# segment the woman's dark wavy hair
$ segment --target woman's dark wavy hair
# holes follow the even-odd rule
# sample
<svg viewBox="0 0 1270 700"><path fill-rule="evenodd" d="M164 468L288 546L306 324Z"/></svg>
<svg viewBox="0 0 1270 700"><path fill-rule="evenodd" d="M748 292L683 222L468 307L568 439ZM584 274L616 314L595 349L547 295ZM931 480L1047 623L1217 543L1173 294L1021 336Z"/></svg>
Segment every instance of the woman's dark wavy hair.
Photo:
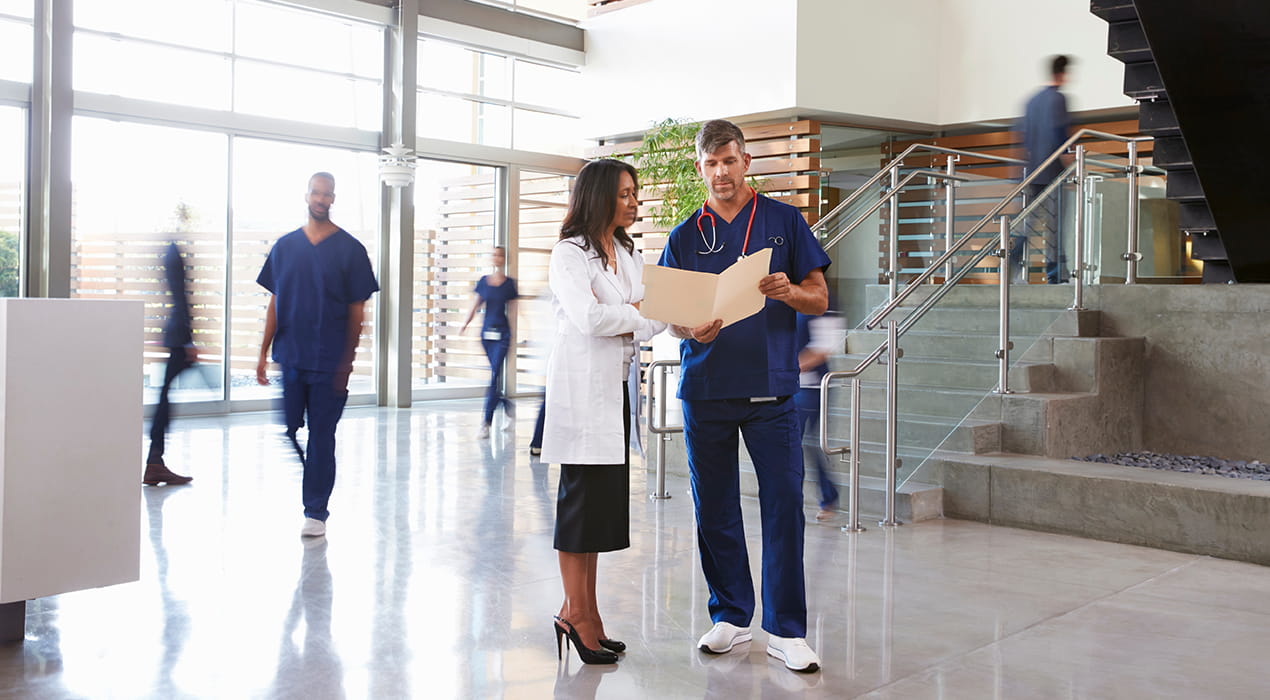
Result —
<svg viewBox="0 0 1270 700"><path fill-rule="evenodd" d="M608 256L599 242L604 231L612 223L616 210L620 177L623 172L630 174L637 192L639 188L637 170L630 164L612 159L601 159L587 163L578 174L574 182L567 212L562 225L560 239L581 238L583 250L594 250L605 267L610 263ZM618 227L614 234L614 239L630 253L634 251L633 240L623 227Z"/></svg>

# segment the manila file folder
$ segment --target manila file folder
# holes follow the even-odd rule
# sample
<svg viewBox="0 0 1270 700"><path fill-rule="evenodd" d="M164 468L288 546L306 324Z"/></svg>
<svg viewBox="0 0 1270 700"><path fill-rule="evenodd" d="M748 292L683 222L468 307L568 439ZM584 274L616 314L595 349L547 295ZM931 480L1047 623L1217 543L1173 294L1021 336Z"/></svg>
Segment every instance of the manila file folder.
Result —
<svg viewBox="0 0 1270 700"><path fill-rule="evenodd" d="M645 296L640 306L641 314L647 318L685 327L696 327L717 319L722 319L724 327L751 316L762 309L766 299L758 288L760 280L769 274L771 248L765 248L744 258L717 274L657 266L645 266L644 271Z"/></svg>

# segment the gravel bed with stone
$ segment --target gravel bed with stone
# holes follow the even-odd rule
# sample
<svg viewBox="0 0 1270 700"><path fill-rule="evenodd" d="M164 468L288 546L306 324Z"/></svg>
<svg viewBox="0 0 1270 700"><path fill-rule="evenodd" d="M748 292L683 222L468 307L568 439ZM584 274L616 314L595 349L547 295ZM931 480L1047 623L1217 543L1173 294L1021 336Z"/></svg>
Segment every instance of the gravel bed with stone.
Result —
<svg viewBox="0 0 1270 700"><path fill-rule="evenodd" d="M1257 460L1226 460L1212 457L1165 454L1143 451L1119 453L1112 455L1096 454L1085 457L1073 458L1083 461L1116 464L1126 466L1237 478L1270 481L1270 464Z"/></svg>

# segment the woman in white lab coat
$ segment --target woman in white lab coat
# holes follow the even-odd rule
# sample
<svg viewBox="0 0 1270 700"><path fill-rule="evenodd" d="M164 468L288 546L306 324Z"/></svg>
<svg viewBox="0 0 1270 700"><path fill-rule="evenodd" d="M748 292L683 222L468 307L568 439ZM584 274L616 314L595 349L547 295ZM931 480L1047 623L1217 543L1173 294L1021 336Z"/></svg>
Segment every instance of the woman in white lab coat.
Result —
<svg viewBox="0 0 1270 700"><path fill-rule="evenodd" d="M629 404L639 387L627 387L626 376L636 357L636 343L664 329L664 324L641 317L638 307L643 297L642 260L627 232L638 214L638 185L635 168L623 162L604 159L586 164L576 179L561 234L551 253L549 278L557 336L547 367L546 419L542 449L542 461L561 464L555 539L565 598L554 623L559 657L561 637L568 637L585 663L614 663L626 645L605 635L596 599L597 553L629 548Z"/></svg>

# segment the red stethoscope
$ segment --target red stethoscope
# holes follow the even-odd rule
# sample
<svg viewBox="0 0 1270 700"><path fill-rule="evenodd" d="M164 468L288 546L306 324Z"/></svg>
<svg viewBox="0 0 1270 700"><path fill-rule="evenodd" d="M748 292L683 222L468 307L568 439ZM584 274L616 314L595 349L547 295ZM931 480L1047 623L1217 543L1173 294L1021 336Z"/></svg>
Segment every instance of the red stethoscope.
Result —
<svg viewBox="0 0 1270 700"><path fill-rule="evenodd" d="M721 252L724 248L724 244L720 244L717 240L717 220L714 214L707 210L708 199L701 207L701 212L696 222L702 242L706 249L697 251L698 254L711 254ZM752 209L748 222L739 260L745 258L757 207L757 193L754 187L749 187L752 197ZM712 233L709 241L706 240L702 223L707 216L711 222Z"/></svg>

